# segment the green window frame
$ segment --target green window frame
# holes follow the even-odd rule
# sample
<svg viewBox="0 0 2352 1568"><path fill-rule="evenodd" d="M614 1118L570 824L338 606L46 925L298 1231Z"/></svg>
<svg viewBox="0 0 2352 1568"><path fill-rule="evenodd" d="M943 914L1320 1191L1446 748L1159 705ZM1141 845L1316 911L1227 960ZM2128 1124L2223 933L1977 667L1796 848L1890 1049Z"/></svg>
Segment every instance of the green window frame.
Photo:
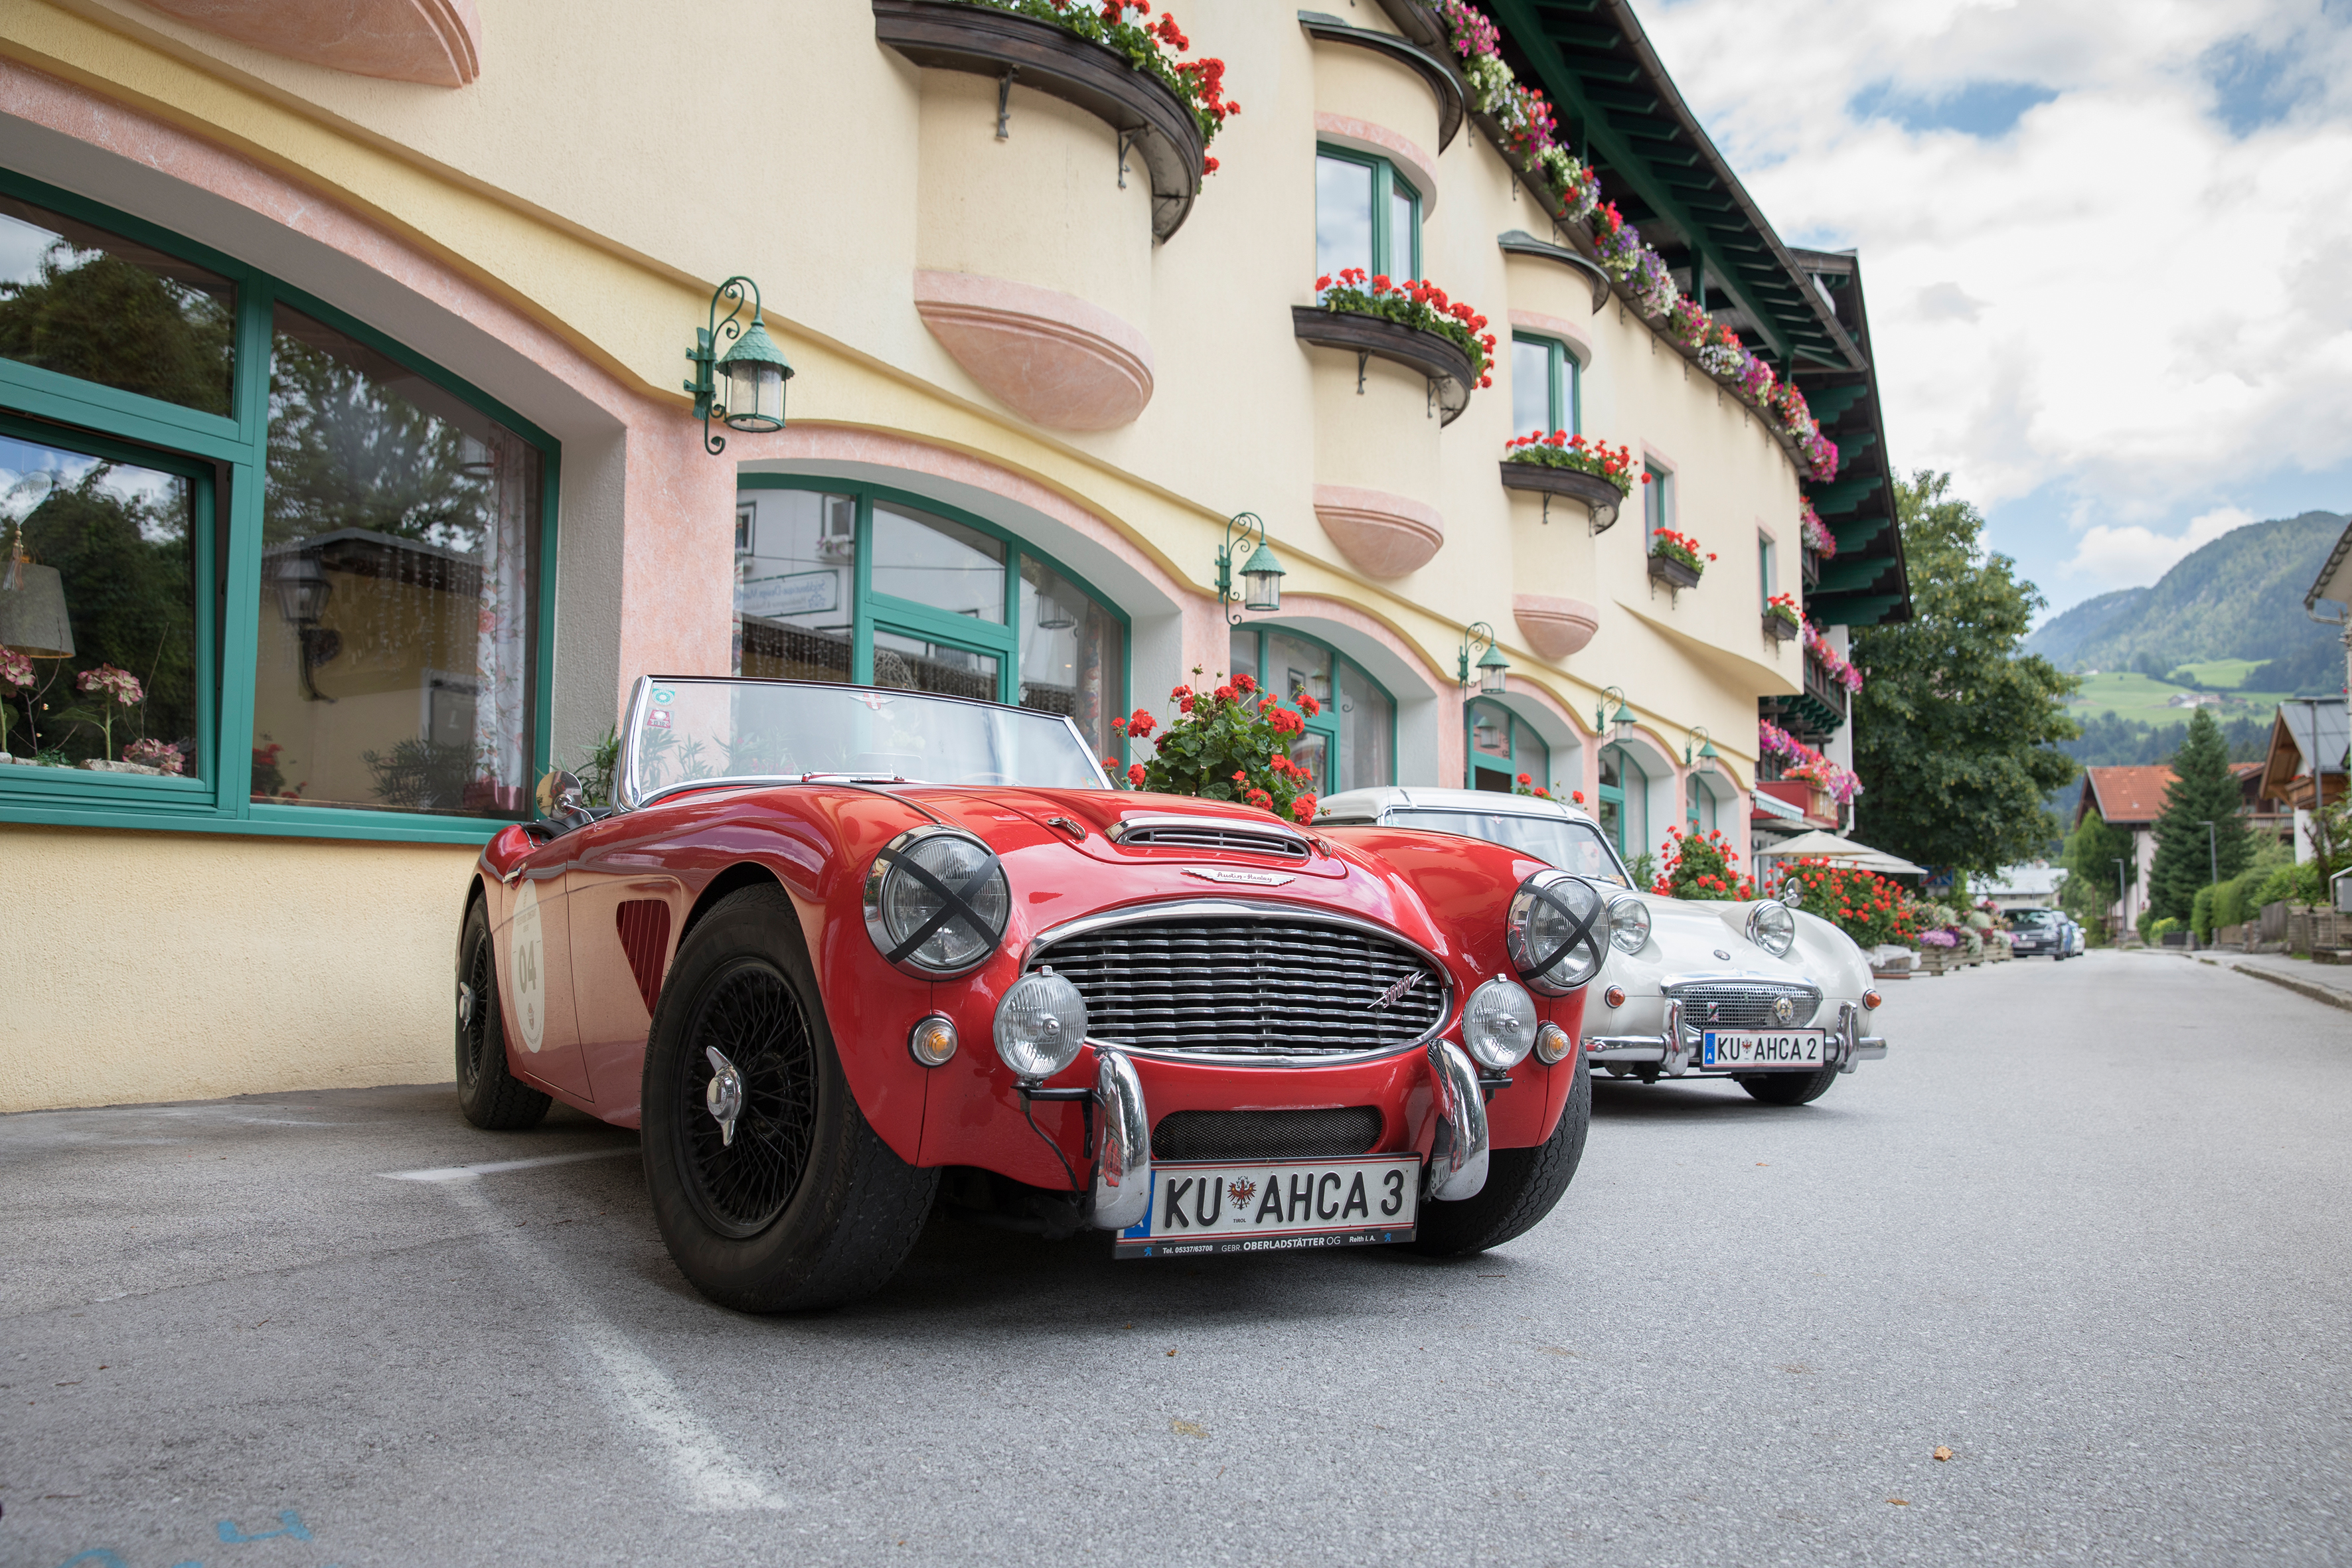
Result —
<svg viewBox="0 0 2352 1568"><path fill-rule="evenodd" d="M1397 779L1397 703L1394 694L1362 666L1326 640L1287 625L1252 623L1234 628L1230 637L1234 646L1249 638L1254 679L1262 679L1265 663L1265 637L1276 634L1323 650L1333 659L1333 696L1318 715L1302 715L1307 730L1324 741L1325 776L1316 784L1317 795L1335 794L1340 787L1337 775L1344 743L1339 678L1345 668L1381 695L1391 706L1387 743L1387 774L1391 784ZM1284 690L1273 693L1288 702L1291 694Z"/></svg>
<svg viewBox="0 0 2352 1568"><path fill-rule="evenodd" d="M1511 336L1515 351L1522 347L1541 351L1546 362L1541 372L1545 406L1543 434L1563 429L1570 436L1581 435L1580 386L1581 361L1563 342L1548 337L1515 331ZM1513 367L1514 437L1529 434L1520 415L1519 357L1515 352Z"/></svg>
<svg viewBox="0 0 2352 1568"><path fill-rule="evenodd" d="M1113 713L1105 716L1118 750L1106 755L1125 766L1130 743L1114 721L1130 712L1133 641L1131 618L1125 610L1085 576L999 524L925 495L877 483L817 476L747 473L739 476L737 489L795 490L851 497L855 504L851 674L852 685L873 685L876 631L921 637L973 648L996 657L998 675L997 701L1018 706L1020 687L1022 560L1034 558L1085 593L1118 623L1121 636ZM1004 607L1001 622L985 622L874 589L873 510L877 501L953 521L1004 544Z"/></svg>
<svg viewBox="0 0 2352 1568"><path fill-rule="evenodd" d="M1326 160L1369 168L1371 173L1371 196L1370 218L1371 257L1368 270L1398 279L1420 278L1422 195L1387 159L1351 149L1318 143L1316 154L1318 163ZM1336 272L1337 266L1324 266L1325 258L1318 254L1318 271ZM1403 236L1397 235L1399 214L1405 217Z"/></svg>
<svg viewBox="0 0 2352 1568"><path fill-rule="evenodd" d="M1596 816L1621 858L1630 863L1645 850L1643 844L1647 837L1647 822L1633 820L1645 815L1648 775L1629 748L1612 742L1601 747L1601 767L1595 783ZM1619 782L1612 784L1607 776L1613 767ZM1630 805L1627 783L1634 785Z"/></svg>
<svg viewBox="0 0 2352 1568"><path fill-rule="evenodd" d="M1769 614L1769 599L1777 592L1776 567L1773 542L1769 535L1759 530L1758 534L1759 600L1759 613Z"/></svg>
<svg viewBox="0 0 2352 1568"><path fill-rule="evenodd" d="M1699 835L1721 826L1721 803L1701 776L1694 773L1687 782L1686 829Z"/></svg>
<svg viewBox="0 0 2352 1568"><path fill-rule="evenodd" d="M1482 770L1491 774L1497 760L1506 763L1505 783L1500 793L1511 793L1519 773L1529 773L1534 787L1550 790L1550 748L1527 721L1499 702L1475 698L1464 706L1465 769L1464 787L1474 789L1493 788L1478 778ZM1476 733L1481 716L1501 725L1509 743L1508 758L1500 758L1477 747Z"/></svg>
<svg viewBox="0 0 2352 1568"><path fill-rule="evenodd" d="M0 430L194 479L197 759L196 777L146 776L0 765L0 823L205 831L270 837L480 844L509 824L502 818L276 804L250 800L256 676L263 600L264 481L268 469L274 309L282 303L356 341L504 425L539 451L541 471L533 638L529 658L530 778L538 779L549 765L561 444L533 423L361 321L249 264L134 216L1 168L0 192L206 268L236 288L232 414L226 417L0 358Z"/></svg>
<svg viewBox="0 0 2352 1568"><path fill-rule="evenodd" d="M1644 487L1645 544L1662 528L1675 528L1674 502L1674 470L1663 467L1654 461L1645 461L1644 472L1649 481Z"/></svg>

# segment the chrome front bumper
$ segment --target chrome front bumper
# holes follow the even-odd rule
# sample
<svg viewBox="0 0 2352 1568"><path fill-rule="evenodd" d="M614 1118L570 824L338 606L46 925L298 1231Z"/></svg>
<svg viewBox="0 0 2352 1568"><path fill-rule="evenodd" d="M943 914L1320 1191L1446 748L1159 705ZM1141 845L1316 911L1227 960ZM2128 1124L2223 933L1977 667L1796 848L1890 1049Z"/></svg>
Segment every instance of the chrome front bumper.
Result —
<svg viewBox="0 0 2352 1568"><path fill-rule="evenodd" d="M1639 1035L1589 1037L1582 1041L1586 1060L1595 1064L1657 1065L1663 1077L1681 1077L1696 1071L1702 1076L1737 1076L1756 1072L1807 1070L1800 1067L1704 1068L1695 1066L1701 1047L1696 1030L1683 1026L1681 1003L1670 1000L1666 1005L1664 1032L1654 1036ZM1841 1004L1838 1021L1831 1027L1824 1064L1850 1073L1860 1060L1884 1059L1888 1047L1885 1038L1860 1035L1862 1009L1852 1004Z"/></svg>
<svg viewBox="0 0 2352 1568"><path fill-rule="evenodd" d="M1092 1140L1085 1225L1118 1232L1142 1222L1149 1215L1151 1195L1150 1120L1139 1078L1126 1051L1097 1044ZM1427 1197L1440 1201L1463 1201L1482 1192L1489 1166L1489 1133L1484 1092L1475 1068L1461 1047L1440 1038L1430 1043L1427 1055L1438 1122L1424 1177Z"/></svg>

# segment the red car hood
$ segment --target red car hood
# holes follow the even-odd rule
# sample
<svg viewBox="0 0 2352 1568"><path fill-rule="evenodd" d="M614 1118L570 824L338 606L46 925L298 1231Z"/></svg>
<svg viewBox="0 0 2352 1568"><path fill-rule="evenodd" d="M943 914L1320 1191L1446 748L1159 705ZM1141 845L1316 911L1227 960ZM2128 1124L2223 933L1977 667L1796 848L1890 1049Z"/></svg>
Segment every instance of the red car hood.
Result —
<svg viewBox="0 0 2352 1568"><path fill-rule="evenodd" d="M1266 812L1241 805L1195 797L1094 790L994 789L958 791L951 798L926 797L926 804L952 816L954 805L981 799L1050 829L1097 861L1132 867L1182 863L1225 867L1241 873L1275 868L1290 877L1337 879L1347 876L1349 861L1323 836L1286 824ZM1116 836L1131 825L1152 819L1180 818L1210 828L1227 824L1238 834L1278 835L1307 845L1310 852L1303 860L1297 855L1198 846L1122 844ZM1234 876L1233 885L1246 885L1245 876ZM981 822L969 823L977 831L984 831Z"/></svg>

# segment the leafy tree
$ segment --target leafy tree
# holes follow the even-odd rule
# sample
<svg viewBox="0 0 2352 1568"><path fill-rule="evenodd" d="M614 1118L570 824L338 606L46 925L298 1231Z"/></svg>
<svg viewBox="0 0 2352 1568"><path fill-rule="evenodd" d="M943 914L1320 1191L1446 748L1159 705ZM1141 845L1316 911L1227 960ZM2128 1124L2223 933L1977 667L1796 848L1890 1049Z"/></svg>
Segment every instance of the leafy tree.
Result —
<svg viewBox="0 0 2352 1568"><path fill-rule="evenodd" d="M2150 899L2158 916L2188 919L2198 890L2213 881L2234 876L2251 862L2252 852L2244 824L2239 815L2241 786L2231 773L2228 752L2220 727L2207 711L2200 709L2190 718L2182 745L2170 761L2175 781L2168 787L2164 807L2155 825L2157 847L2150 873ZM2218 861L2219 878L2210 868Z"/></svg>
<svg viewBox="0 0 2352 1568"><path fill-rule="evenodd" d="M2123 859L2123 882L2127 885L2135 877L2130 834L2112 826L2093 812L2065 839L2064 860L2068 874L2061 893L2062 907L2087 929L2101 929L2107 910L2119 896L2118 870L2115 861Z"/></svg>
<svg viewBox="0 0 2352 1568"><path fill-rule="evenodd" d="M182 283L102 250L80 250L59 239L42 255L36 280L0 283L0 356L225 416L229 414L234 314L230 296Z"/></svg>
<svg viewBox="0 0 2352 1568"><path fill-rule="evenodd" d="M1983 518L1972 504L1948 494L1949 476L1920 470L1895 489L1915 614L1910 622L1857 629L1854 659L1869 677L1854 705L1855 763L1865 788L1857 806L1856 833L1878 847L1924 864L1987 874L2042 852L2059 829L2042 797L2074 776L2077 765L2057 747L2079 732L2062 706L2076 684L2046 659L2020 652L2033 613L2044 601L2031 583L2018 579L2011 558L1982 550Z"/></svg>

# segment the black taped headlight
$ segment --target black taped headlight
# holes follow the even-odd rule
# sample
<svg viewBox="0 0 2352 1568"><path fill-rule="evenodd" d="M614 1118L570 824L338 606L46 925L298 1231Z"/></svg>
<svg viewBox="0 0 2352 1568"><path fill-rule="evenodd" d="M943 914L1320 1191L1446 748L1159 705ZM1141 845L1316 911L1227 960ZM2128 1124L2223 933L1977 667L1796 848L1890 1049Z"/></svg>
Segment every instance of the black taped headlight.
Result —
<svg viewBox="0 0 2352 1568"><path fill-rule="evenodd" d="M950 978L976 969L1000 945L1012 902L1000 860L986 845L966 832L941 826L927 826L901 834L877 853L864 888L864 916L870 938L890 963L928 979Z"/></svg>
<svg viewBox="0 0 2352 1568"><path fill-rule="evenodd" d="M1609 935L1608 910L1601 894L1589 882L1559 869L1547 869L1529 875L1514 895L1507 916L1506 944L1510 960L1531 989L1549 994L1565 994L1582 987L1600 973Z"/></svg>

